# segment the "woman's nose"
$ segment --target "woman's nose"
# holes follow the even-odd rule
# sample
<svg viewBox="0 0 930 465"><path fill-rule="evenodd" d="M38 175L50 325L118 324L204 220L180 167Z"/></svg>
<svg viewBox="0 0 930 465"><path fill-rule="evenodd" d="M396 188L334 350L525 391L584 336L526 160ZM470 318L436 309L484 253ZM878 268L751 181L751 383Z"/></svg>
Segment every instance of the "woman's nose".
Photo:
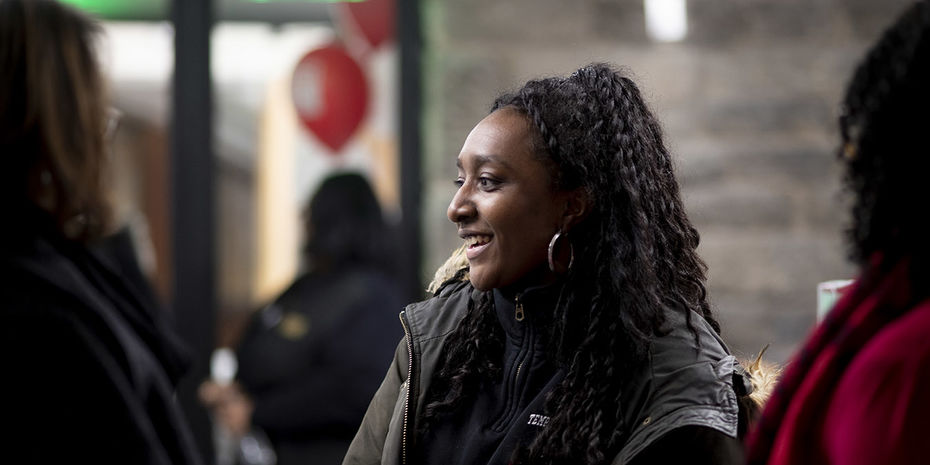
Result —
<svg viewBox="0 0 930 465"><path fill-rule="evenodd" d="M458 190L451 201L447 210L447 217L454 223L459 223L464 222L475 215L476 210L472 201L469 199L465 188L463 187Z"/></svg>

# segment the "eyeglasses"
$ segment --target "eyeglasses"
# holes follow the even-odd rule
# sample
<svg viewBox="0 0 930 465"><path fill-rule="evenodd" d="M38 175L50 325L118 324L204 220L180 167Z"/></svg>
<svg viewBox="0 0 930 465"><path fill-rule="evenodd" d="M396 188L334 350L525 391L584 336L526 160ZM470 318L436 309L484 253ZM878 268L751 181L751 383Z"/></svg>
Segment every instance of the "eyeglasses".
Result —
<svg viewBox="0 0 930 465"><path fill-rule="evenodd" d="M844 106L840 109L839 123L840 133L842 144L839 154L842 158L849 160L853 159L857 156L859 138L861 130L861 124L853 119L852 115L848 107Z"/></svg>

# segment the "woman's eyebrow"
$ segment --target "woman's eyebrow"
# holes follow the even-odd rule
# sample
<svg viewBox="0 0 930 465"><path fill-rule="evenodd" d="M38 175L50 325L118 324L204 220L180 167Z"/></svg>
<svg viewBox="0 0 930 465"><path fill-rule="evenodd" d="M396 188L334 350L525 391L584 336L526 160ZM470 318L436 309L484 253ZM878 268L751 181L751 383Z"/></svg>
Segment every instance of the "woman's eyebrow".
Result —
<svg viewBox="0 0 930 465"><path fill-rule="evenodd" d="M495 154L489 154L485 155L484 154L480 155L474 155L475 162L474 164L475 168L479 168L485 164L494 163L501 165L505 168L509 168L510 166L505 160L504 158L499 156ZM459 169L463 169L463 168L460 156L456 160L456 167Z"/></svg>

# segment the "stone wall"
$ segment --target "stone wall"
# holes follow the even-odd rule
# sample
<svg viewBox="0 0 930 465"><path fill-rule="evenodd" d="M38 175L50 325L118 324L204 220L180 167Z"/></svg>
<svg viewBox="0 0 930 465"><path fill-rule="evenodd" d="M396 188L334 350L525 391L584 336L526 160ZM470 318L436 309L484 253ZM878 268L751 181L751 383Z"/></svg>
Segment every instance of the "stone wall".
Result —
<svg viewBox="0 0 930 465"><path fill-rule="evenodd" d="M816 283L854 275L854 269L845 259L842 231L846 216L840 189L840 167L834 157L837 135L834 122L844 85L864 50L909 2L897 0L691 0L688 4L689 34L682 43L654 44L645 33L643 3L637 0L422 0L425 36L424 199L425 274L430 274L460 242L444 212L454 190L455 158L469 129L486 114L494 96L535 76L568 73L589 62L606 61L626 68L640 85L664 127L667 143L674 154L688 212L702 235L700 252L709 265L709 292L727 338L736 353L748 356L771 342L769 358L780 362L788 358L814 323Z"/></svg>

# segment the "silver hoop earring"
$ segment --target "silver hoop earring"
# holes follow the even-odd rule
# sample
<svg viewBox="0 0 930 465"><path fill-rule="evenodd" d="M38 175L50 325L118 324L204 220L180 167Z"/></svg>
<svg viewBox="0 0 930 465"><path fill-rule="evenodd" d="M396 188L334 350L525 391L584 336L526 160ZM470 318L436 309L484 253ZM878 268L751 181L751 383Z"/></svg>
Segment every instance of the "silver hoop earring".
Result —
<svg viewBox="0 0 930 465"><path fill-rule="evenodd" d="M563 236L561 230L560 230L554 234L548 246L548 251L547 255L549 268L552 272L560 274L570 271L574 261L574 255L572 243L567 239L567 235ZM558 245L558 241L562 238L565 238L569 246L569 263L565 270L561 272L556 269L555 256L555 250Z"/></svg>

